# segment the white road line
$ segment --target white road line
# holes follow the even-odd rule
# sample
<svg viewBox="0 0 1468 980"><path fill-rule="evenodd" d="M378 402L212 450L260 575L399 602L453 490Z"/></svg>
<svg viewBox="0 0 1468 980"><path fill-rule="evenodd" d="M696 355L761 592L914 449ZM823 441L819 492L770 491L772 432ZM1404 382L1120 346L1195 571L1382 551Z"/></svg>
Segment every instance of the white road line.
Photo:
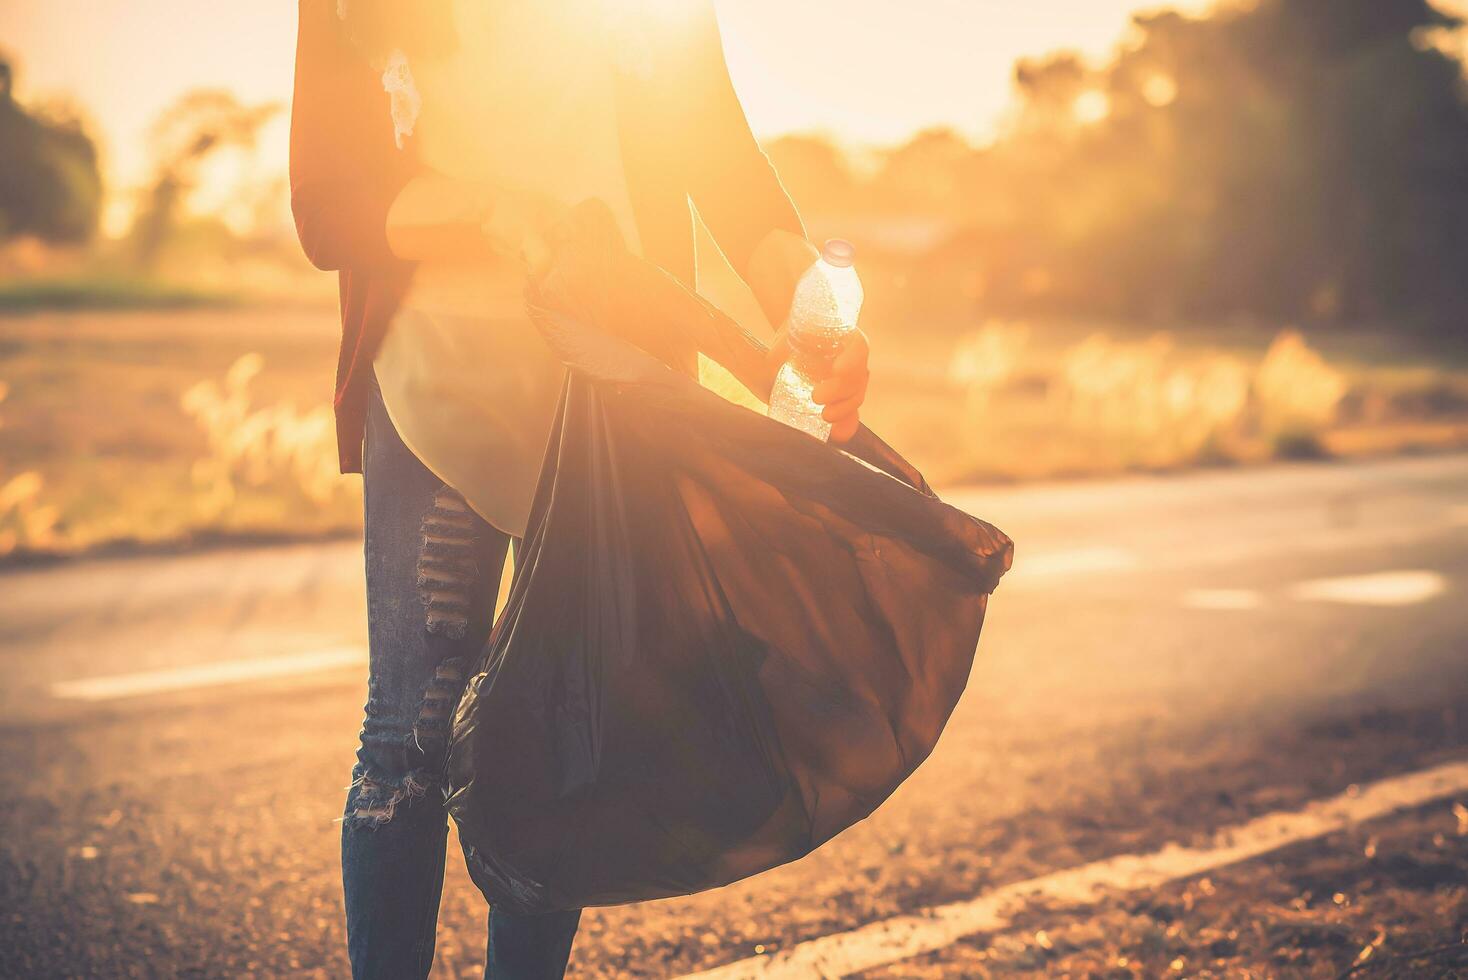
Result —
<svg viewBox="0 0 1468 980"><path fill-rule="evenodd" d="M1207 610L1241 611L1259 608L1263 603L1263 597L1258 591L1249 589L1192 589L1183 594L1182 603L1187 608Z"/></svg>
<svg viewBox="0 0 1468 980"><path fill-rule="evenodd" d="M1132 569L1139 565L1135 555L1123 549L1107 546L1097 546L1027 555L1021 554L1017 559L1008 580L1052 577Z"/></svg>
<svg viewBox="0 0 1468 980"><path fill-rule="evenodd" d="M1445 592L1447 587L1445 578L1438 573L1424 570L1399 570L1357 576L1319 579L1299 583L1290 591L1295 599L1381 606L1404 606L1424 602Z"/></svg>
<svg viewBox="0 0 1468 980"><path fill-rule="evenodd" d="M742 980L746 978L829 978L845 976L944 948L967 935L1005 928L1027 901L1038 899L1069 904L1090 904L1109 892L1147 889L1258 856L1295 843L1315 839L1348 826L1447 797L1468 793L1468 761L1458 761L1387 779L1309 805L1298 811L1273 813L1218 832L1209 846L1194 848L1171 844L1149 854L1120 856L1005 886L978 897L876 922L850 932L814 939L774 954L744 960L689 976L705 980Z"/></svg>
<svg viewBox="0 0 1468 980"><path fill-rule="evenodd" d="M285 656L202 664L156 671L82 679L53 684L50 689L52 697L95 702L203 687L304 674L363 664L367 659L366 649L356 646L341 646Z"/></svg>

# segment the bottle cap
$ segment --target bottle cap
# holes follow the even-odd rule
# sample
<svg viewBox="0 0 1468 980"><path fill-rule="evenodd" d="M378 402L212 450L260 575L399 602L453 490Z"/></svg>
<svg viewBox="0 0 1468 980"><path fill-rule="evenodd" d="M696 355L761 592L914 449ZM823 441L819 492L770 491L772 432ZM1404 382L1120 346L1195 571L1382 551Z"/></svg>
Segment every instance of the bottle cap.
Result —
<svg viewBox="0 0 1468 980"><path fill-rule="evenodd" d="M850 267L854 261L855 247L849 241L834 238L826 241L822 250L822 259L834 267L843 268Z"/></svg>

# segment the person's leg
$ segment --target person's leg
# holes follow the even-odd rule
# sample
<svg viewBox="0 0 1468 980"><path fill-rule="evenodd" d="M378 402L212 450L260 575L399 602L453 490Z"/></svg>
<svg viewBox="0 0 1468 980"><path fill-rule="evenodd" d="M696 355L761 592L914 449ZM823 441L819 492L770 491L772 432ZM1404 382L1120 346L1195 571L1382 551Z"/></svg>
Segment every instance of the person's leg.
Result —
<svg viewBox="0 0 1468 980"><path fill-rule="evenodd" d="M458 493L444 486L401 442L374 390L368 413L364 459L365 544L370 666L365 719L343 819L342 860L349 954L354 978L426 978L432 963L445 860L447 821L443 805L443 770L449 725L469 669L487 637L509 538L473 513Z"/></svg>
<svg viewBox="0 0 1468 980"><path fill-rule="evenodd" d="M523 915L492 908L489 915L485 974L486 980L555 980L564 976L581 915L581 910L533 915ZM517 561L523 540L516 537L513 541Z"/></svg>
<svg viewBox="0 0 1468 980"><path fill-rule="evenodd" d="M554 980L564 975L581 914L580 910L536 915L518 915L498 910L491 910L485 976L487 980Z"/></svg>

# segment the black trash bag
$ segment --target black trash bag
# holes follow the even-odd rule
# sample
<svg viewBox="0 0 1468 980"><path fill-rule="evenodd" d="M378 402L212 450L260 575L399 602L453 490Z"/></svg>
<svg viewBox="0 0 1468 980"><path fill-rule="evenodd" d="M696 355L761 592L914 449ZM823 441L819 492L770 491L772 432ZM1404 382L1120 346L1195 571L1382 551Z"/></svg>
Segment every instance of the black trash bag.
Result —
<svg viewBox="0 0 1468 980"><path fill-rule="evenodd" d="M564 255L538 296L537 323L570 368L510 596L455 714L449 757L449 811L457 822L472 879L495 906L530 913L657 899L717 887L796 859L872 812L931 752L967 681L989 594L1011 562L1012 543L997 529L940 502L915 470L867 430L839 449L724 400L675 368L702 348L762 395L763 347L709 305L618 245L604 215L593 215L587 240Z"/></svg>

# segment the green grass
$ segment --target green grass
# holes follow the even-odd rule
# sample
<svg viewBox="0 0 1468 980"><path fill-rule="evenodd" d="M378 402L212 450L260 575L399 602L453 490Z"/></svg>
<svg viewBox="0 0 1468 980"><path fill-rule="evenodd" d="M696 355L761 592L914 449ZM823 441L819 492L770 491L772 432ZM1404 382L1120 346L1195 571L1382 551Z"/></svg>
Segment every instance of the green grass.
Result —
<svg viewBox="0 0 1468 980"><path fill-rule="evenodd" d="M168 310L236 307L246 301L240 294L132 277L78 276L6 281L0 281L0 313L26 313L50 310Z"/></svg>

